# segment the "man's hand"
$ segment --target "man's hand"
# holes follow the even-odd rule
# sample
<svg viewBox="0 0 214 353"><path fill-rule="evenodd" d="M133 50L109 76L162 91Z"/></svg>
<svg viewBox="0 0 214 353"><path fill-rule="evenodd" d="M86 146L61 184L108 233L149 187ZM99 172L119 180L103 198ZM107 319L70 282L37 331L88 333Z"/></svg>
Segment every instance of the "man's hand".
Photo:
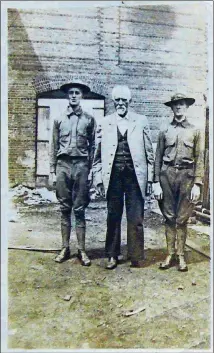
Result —
<svg viewBox="0 0 214 353"><path fill-rule="evenodd" d="M198 199L200 198L200 186L196 184L194 184L191 191L191 201L195 202L199 200Z"/></svg>
<svg viewBox="0 0 214 353"><path fill-rule="evenodd" d="M49 186L52 187L53 187L56 182L56 174L53 172L52 171L49 175Z"/></svg>
<svg viewBox="0 0 214 353"><path fill-rule="evenodd" d="M154 196L156 200L162 200L163 198L163 192L161 186L159 182L153 184L154 190Z"/></svg>
<svg viewBox="0 0 214 353"><path fill-rule="evenodd" d="M147 182L147 188L146 193L148 196L152 194L152 182Z"/></svg>
<svg viewBox="0 0 214 353"><path fill-rule="evenodd" d="M104 197L105 196L105 192L104 187L102 183L101 183L97 185L96 190L97 194L100 196Z"/></svg>

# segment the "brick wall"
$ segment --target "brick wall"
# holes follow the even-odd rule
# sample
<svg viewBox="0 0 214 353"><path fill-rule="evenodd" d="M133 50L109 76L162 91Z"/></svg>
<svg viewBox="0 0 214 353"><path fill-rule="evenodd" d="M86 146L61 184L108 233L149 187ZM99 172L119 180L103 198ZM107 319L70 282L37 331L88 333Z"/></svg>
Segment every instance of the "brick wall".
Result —
<svg viewBox="0 0 214 353"><path fill-rule="evenodd" d="M37 10L8 9L9 96L9 173L11 185L21 183L34 186L35 176L36 93L54 89L58 89L63 82L67 82L78 76L91 86L92 90L105 96L106 113L112 112L111 89L117 83L128 84L132 90L133 96L132 106L138 113L143 113L148 117L152 133L153 142L155 143L160 125L171 116L170 110L162 104L169 98L174 91L184 91L195 96L197 104L189 109L192 118L203 127L205 119L203 96L206 91L206 36L205 11L203 4L182 5L163 5L126 7L81 8Z"/></svg>

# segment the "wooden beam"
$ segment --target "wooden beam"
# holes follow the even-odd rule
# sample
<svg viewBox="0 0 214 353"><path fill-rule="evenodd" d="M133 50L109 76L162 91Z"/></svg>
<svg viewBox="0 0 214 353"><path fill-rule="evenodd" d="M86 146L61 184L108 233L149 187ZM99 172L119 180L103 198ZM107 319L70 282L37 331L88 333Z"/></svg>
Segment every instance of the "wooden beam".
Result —
<svg viewBox="0 0 214 353"><path fill-rule="evenodd" d="M186 246L197 252L206 257L210 259L211 258L210 255L210 251L207 251L199 245L194 242L191 240L187 239L186 244Z"/></svg>

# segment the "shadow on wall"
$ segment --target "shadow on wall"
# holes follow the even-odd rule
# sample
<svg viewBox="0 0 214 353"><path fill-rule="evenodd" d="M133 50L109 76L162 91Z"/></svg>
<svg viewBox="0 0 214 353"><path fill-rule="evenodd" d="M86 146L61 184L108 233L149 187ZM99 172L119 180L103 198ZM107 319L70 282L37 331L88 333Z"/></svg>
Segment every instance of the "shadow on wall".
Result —
<svg viewBox="0 0 214 353"><path fill-rule="evenodd" d="M168 51L166 46L168 41L171 40L175 31L177 26L175 9L167 5L156 5L154 6L148 5L146 6L122 7L120 11L120 64L128 62L137 63L150 63L149 57L152 57L152 63L157 63L161 57L159 57L159 52L168 53ZM158 52L158 58L155 57L153 52ZM180 52L178 47L176 52ZM161 74L161 71L157 72Z"/></svg>
<svg viewBox="0 0 214 353"><path fill-rule="evenodd" d="M32 84L32 80L37 73L44 72L38 57L36 54L30 41L18 10L9 8L8 13L8 121L9 143L9 181L11 186L22 183L22 184L33 187L35 184L35 167L36 151L35 147L36 125L36 95L35 90Z"/></svg>
<svg viewBox="0 0 214 353"><path fill-rule="evenodd" d="M157 103L165 100L166 96L170 95L172 89L170 81L172 77L172 67L170 67L170 61L172 61L170 50L173 50L171 43L176 26L176 14L170 6L166 5L158 5L152 6L146 6L120 7L120 29L119 68L122 72L115 83L127 84L131 89L133 97L131 106L139 113L144 112L147 117L157 115ZM112 103L109 99L109 113L113 112L114 108ZM170 113L162 106L163 115L167 116Z"/></svg>

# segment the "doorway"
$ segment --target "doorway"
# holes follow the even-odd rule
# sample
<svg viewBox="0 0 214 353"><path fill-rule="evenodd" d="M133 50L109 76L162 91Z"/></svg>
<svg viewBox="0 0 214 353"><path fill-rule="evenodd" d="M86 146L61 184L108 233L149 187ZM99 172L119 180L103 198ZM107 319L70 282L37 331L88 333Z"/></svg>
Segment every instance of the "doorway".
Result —
<svg viewBox="0 0 214 353"><path fill-rule="evenodd" d="M56 118L65 111L68 103L67 99L64 93L59 90L40 93L37 98L37 122L36 145L36 186L46 186L47 184L49 172L49 153L53 122L55 118ZM92 115L93 115L96 120L97 124L103 119L104 115L104 96L102 96L93 92L90 92L81 103L83 110Z"/></svg>

